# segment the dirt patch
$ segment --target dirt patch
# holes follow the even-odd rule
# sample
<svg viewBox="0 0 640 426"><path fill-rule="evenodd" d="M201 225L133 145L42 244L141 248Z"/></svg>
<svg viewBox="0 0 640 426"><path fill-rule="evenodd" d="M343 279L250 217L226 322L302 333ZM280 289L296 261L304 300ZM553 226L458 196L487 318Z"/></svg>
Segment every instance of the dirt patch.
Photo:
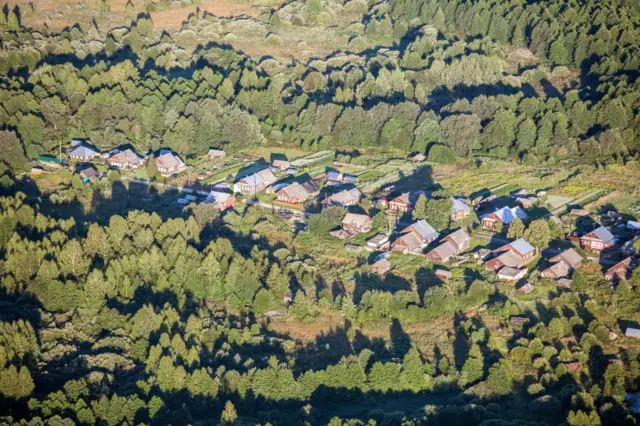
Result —
<svg viewBox="0 0 640 426"><path fill-rule="evenodd" d="M589 211L595 208L607 203L611 200L619 196L620 194L616 191L614 191L600 198L599 199L587 204L583 207L584 209Z"/></svg>

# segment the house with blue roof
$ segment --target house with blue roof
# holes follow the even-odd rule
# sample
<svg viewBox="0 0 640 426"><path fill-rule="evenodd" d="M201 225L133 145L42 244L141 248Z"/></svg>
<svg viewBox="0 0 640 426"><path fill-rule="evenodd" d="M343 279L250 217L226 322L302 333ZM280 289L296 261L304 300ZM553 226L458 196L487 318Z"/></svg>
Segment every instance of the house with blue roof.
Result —
<svg viewBox="0 0 640 426"><path fill-rule="evenodd" d="M275 183L278 180L271 170L267 168L240 179L234 183L234 192L249 195L254 195L271 185Z"/></svg>
<svg viewBox="0 0 640 426"><path fill-rule="evenodd" d="M481 217L483 229L494 231L498 229L498 224L501 223L507 225L516 219L526 220L529 217L521 207L517 206L512 208L504 207L491 213L485 215Z"/></svg>
<svg viewBox="0 0 640 426"><path fill-rule="evenodd" d="M451 219L453 221L461 220L469 216L471 210L469 206L461 199L457 198L453 198L453 203Z"/></svg>
<svg viewBox="0 0 640 426"><path fill-rule="evenodd" d="M537 255L539 251L524 239L520 238L491 252L493 258L486 263L486 268L490 270L499 271L505 267L516 269L522 268L533 260Z"/></svg>
<svg viewBox="0 0 640 426"><path fill-rule="evenodd" d="M616 242L616 237L606 228L601 226L593 231L586 234L580 238L580 243L583 248L589 249L593 251L599 252L606 249L614 246Z"/></svg>

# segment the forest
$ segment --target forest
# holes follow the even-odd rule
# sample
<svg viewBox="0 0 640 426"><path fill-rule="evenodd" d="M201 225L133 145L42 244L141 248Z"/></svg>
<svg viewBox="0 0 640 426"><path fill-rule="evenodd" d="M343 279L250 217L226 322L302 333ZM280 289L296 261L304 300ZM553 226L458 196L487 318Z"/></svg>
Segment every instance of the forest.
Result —
<svg viewBox="0 0 640 426"><path fill-rule="evenodd" d="M0 12L0 330L0 425L375 425L588 426L637 424L638 414L626 395L640 393L640 344L624 337L624 329L640 322L640 268L626 281L610 286L601 269L587 265L574 273L572 289L552 288L541 299L525 299L472 262L446 282L436 276L436 266L424 261L412 275L363 273L368 261L364 254L344 256L326 234L340 223L347 209L330 206L307 220L306 229L296 230L274 211L240 203L224 214L205 203L187 205L183 210L156 208L159 195L148 189L149 202L131 204L143 197L115 172L87 186L75 174L64 188L41 188L26 175L39 155L59 156L73 138L86 141L101 152L128 146L144 156L168 147L191 164L214 147L239 155L265 147L294 148L310 153L333 149L341 160L368 154L391 159L421 152L431 165L491 167L493 159L529 167L581 167L592 172L635 166L640 159L639 6L634 0L579 1L472 0L300 0L257 7L252 1L247 16L217 16L204 10L210 2L86 0L60 14L95 13L106 17L54 27L25 25L49 11L38 2L6 5ZM439 200L419 208L440 230L448 227L452 191L443 189ZM198 5L177 28L161 29L157 13ZM386 229L385 218L368 201L356 207L372 213L374 230ZM320 33L329 51L315 51L308 45ZM289 44L301 52L286 57Z"/></svg>

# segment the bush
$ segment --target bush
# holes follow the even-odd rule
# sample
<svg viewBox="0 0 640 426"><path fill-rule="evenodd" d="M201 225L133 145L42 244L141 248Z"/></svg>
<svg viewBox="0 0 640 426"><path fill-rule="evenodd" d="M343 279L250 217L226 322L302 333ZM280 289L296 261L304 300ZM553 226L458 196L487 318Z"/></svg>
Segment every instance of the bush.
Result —
<svg viewBox="0 0 640 426"><path fill-rule="evenodd" d="M456 160L455 154L452 149L447 146L439 144L433 144L430 148L428 152L428 161L441 164L455 164Z"/></svg>

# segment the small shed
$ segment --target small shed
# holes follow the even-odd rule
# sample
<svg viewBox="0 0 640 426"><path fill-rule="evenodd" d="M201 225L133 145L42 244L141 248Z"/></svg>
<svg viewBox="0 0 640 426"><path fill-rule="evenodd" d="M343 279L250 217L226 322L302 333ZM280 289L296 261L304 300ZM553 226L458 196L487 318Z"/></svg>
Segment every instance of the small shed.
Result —
<svg viewBox="0 0 640 426"><path fill-rule="evenodd" d="M525 268L520 269L504 266L498 272L498 277L503 280L517 281L524 277L526 273L527 269Z"/></svg>
<svg viewBox="0 0 640 426"><path fill-rule="evenodd" d="M567 288L571 288L572 282L572 280L567 278L561 278L556 281L557 286Z"/></svg>
<svg viewBox="0 0 640 426"><path fill-rule="evenodd" d="M350 244L345 244L345 250L349 252L351 252L358 253L362 251L362 247L358 245Z"/></svg>
<svg viewBox="0 0 640 426"><path fill-rule="evenodd" d="M435 276L443 280L447 280L452 278L452 274L450 271L442 269L439 269L435 271Z"/></svg>
<svg viewBox="0 0 640 426"><path fill-rule="evenodd" d="M640 329L629 327L628 327L625 332L625 336L631 338L640 339Z"/></svg>
<svg viewBox="0 0 640 426"><path fill-rule="evenodd" d="M531 293L535 289L533 285L529 283L526 283L526 284L519 288L518 291L523 294L527 295Z"/></svg>
<svg viewBox="0 0 640 426"><path fill-rule="evenodd" d="M391 269L391 265L387 258L383 258L371 265L371 270L375 273L380 275L384 275L385 274Z"/></svg>

